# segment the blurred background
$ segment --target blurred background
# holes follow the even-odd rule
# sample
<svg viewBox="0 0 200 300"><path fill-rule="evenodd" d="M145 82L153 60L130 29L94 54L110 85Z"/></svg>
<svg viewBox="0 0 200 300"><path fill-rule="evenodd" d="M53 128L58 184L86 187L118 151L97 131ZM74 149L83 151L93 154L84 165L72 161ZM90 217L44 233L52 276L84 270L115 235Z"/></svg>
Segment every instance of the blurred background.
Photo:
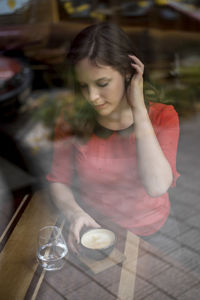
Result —
<svg viewBox="0 0 200 300"><path fill-rule="evenodd" d="M71 40L80 30L90 24L109 20L117 23L131 36L145 64L148 81L154 88L154 92L149 92L155 101L160 101L174 105L177 110L182 121L194 117L200 109L200 61L199 57L200 49L200 0L171 1L165 0L103 1L93 0L1 0L0 5L0 119L2 144L0 153L4 169L10 171L3 171L6 180L13 190L23 187L19 181L25 181L25 186L32 186L33 182L39 182L44 176L48 168L53 125L58 109L68 95L65 64L65 57ZM15 165L24 171L28 172L31 178L17 176L8 168L7 163Z"/></svg>
<svg viewBox="0 0 200 300"><path fill-rule="evenodd" d="M149 90L149 96L154 100L174 105L179 115L181 128L178 154L177 167L181 175L176 188L170 191L172 205L182 228L191 235L200 228L198 218L200 211L199 197L200 193L199 182L200 172L199 147L200 117L199 119L200 104L200 0L185 0L181 1L159 0L107 1L101 0L0 0L0 132L1 136L0 159L0 211L2 220L6 223L9 217L16 208L19 194L32 191L45 186L45 175L50 165L52 150L52 132L59 109L68 98L70 94L66 78L65 58L70 42L79 31L88 25L108 20L117 23L130 35L143 59L148 80L153 89ZM186 245L187 251L193 251L187 260L200 248L194 248L189 241ZM200 237L195 232L198 242L200 246ZM200 264L194 264L194 268L198 266L200 271Z"/></svg>

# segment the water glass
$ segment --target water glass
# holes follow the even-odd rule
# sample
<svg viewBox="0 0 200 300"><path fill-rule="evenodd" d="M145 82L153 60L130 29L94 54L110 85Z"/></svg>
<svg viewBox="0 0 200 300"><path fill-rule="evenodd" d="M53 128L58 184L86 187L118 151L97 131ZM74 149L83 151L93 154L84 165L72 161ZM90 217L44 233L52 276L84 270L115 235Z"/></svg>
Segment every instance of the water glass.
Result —
<svg viewBox="0 0 200 300"><path fill-rule="evenodd" d="M37 258L40 265L46 270L52 271L61 269L63 266L65 261L64 258L67 254L68 253L68 249L60 228L56 226L47 226L42 228L41 228L38 234L38 245Z"/></svg>

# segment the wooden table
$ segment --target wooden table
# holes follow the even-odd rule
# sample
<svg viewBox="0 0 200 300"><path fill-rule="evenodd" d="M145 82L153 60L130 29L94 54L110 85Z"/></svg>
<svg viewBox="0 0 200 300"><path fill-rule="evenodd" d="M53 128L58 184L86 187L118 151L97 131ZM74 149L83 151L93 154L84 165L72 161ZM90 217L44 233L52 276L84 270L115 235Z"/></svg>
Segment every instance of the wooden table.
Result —
<svg viewBox="0 0 200 300"><path fill-rule="evenodd" d="M124 230L118 231L118 241L115 250L106 261L86 263L71 254L67 255L65 265L61 270L49 272L44 270L38 265L36 257L37 243L37 235L40 228L47 225L63 225L62 220L44 192L36 192L33 197L26 195L21 201L17 209L13 210L12 218L3 229L1 233L0 244L1 248L0 259L0 299L10 300L33 299L41 300L45 299L52 300L68 299L81 300L108 300L112 299L131 300L142 300L147 294L154 295L161 295L163 293L165 299L174 299L184 291L184 283L187 288L196 284L200 283L199 277L189 272L183 272L182 268L165 256L165 261L161 260L162 254L151 246L141 240L135 235ZM177 283L174 292L172 288L175 279L169 281L173 274L180 274L176 276L183 276L180 288ZM63 233L65 235L67 226L63 226ZM147 299L157 300L162 298L155 298L153 296ZM154 280L151 284L151 276L154 276ZM161 274L161 281L156 276ZM158 261L161 265L159 270L158 265ZM161 285L163 280L165 281L163 286Z"/></svg>
<svg viewBox="0 0 200 300"><path fill-rule="evenodd" d="M24 197L9 223L2 233L0 241L2 246L0 257L0 291L1 299L85 299L94 299L95 292L101 299L133 299L138 249L139 240L138 237L128 232L125 238L125 244L123 245L124 241L119 239L122 251L117 252L116 259L122 262L118 264L110 262L110 266L105 264L102 271L99 262L91 269L81 261L70 254L67 256L65 265L61 271L48 272L44 271L38 264L36 259L37 239L37 235L40 228L47 225L52 225L58 223L59 216L55 209L44 194L38 191L30 200L28 195ZM77 295L81 293L80 298ZM90 293L91 297L87 295Z"/></svg>

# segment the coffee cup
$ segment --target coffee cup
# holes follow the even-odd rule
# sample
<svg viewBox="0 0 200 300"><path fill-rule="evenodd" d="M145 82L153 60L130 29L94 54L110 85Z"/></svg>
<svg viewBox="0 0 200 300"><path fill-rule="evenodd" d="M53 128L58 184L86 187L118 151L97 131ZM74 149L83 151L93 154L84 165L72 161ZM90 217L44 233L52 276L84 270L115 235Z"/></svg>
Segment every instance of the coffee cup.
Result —
<svg viewBox="0 0 200 300"><path fill-rule="evenodd" d="M90 229L86 231L81 235L80 244L80 251L81 255L86 256L91 259L97 260L101 260L105 258L110 254L114 247L116 243L116 237L115 233L110 230L103 228L97 228L95 229Z"/></svg>

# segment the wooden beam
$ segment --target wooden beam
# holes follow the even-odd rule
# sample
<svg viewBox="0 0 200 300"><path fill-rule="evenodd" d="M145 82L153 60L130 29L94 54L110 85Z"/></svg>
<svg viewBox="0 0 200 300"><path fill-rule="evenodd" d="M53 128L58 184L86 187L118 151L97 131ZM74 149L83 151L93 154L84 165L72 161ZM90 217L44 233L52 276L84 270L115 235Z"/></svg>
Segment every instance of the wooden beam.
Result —
<svg viewBox="0 0 200 300"><path fill-rule="evenodd" d="M127 232L127 235L125 249L124 254L126 258L122 264L122 268L120 280L118 292L118 299L125 300L133 300L134 298L134 293L136 274L137 262L138 256L139 242L139 238L131 232Z"/></svg>
<svg viewBox="0 0 200 300"><path fill-rule="evenodd" d="M13 299L18 300L24 299L24 297L32 279L38 264L36 259L37 245L37 235L40 228L47 225L55 225L58 216L54 209L49 202L48 198L39 193L37 193L31 200L7 242L3 250L0 255L0 287L1 299Z"/></svg>

